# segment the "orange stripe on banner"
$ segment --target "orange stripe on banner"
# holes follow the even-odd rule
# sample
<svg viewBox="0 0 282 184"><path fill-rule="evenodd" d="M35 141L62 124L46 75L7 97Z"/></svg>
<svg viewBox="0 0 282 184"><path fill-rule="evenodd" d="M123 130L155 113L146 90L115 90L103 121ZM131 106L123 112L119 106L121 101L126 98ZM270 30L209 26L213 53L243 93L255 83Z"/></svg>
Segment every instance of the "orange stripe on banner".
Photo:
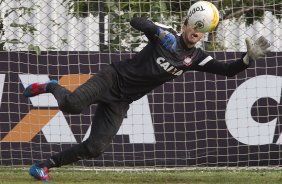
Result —
<svg viewBox="0 0 282 184"><path fill-rule="evenodd" d="M5 136L2 140L2 142L30 142L41 130L59 111L60 110L43 110L33 109Z"/></svg>
<svg viewBox="0 0 282 184"><path fill-rule="evenodd" d="M45 110L33 109L0 141L3 142L30 142L41 130L59 111L60 110ZM73 75L68 75L62 76L60 80L59 81L60 84L65 87L71 91L73 91L80 85L84 83L90 78L91 78L91 75L87 74L71 74Z"/></svg>
<svg viewBox="0 0 282 184"><path fill-rule="evenodd" d="M91 75L89 74L72 74L70 75L66 75L62 76L60 80L59 81L60 84L68 89L68 90L73 91L80 85L84 83L90 78L91 78Z"/></svg>

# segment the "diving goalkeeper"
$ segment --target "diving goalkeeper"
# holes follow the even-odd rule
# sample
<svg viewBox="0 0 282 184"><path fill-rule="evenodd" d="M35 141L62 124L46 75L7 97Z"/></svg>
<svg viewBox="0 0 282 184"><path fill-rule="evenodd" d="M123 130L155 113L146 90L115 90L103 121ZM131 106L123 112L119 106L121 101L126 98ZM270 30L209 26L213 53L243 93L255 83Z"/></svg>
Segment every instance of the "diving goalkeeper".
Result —
<svg viewBox="0 0 282 184"><path fill-rule="evenodd" d="M250 39L246 39L247 51L240 59L224 62L217 61L201 49L194 46L203 38L205 33L197 32L196 28L189 26L187 20L183 23L181 36L173 33L145 18L141 17L137 17L132 19L130 23L132 27L144 33L150 42L138 53L132 58L127 60L114 62L110 64L72 92L63 87L54 80L44 83L35 83L30 85L25 89L24 94L27 97L32 97L44 93L52 93L58 102L60 110L67 113L78 114L92 104L97 104L97 108L92 120L91 131L89 138L83 142L52 156L46 160L33 164L29 171L31 176L42 181L50 181L49 168L58 167L72 163L82 159L86 159L99 157L109 145L118 131L125 116L129 108L129 104L166 82L174 79L187 71L199 71L222 75L230 77L235 75L249 67L251 63L260 57L264 57L270 45L268 41L262 36L254 42Z"/></svg>

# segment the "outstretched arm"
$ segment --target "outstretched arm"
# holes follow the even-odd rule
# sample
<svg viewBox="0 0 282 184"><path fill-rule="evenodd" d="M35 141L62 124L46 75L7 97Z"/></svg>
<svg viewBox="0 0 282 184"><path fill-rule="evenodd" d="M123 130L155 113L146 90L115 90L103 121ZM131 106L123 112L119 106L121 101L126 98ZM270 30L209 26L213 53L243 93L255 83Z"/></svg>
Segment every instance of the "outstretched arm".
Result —
<svg viewBox="0 0 282 184"><path fill-rule="evenodd" d="M135 17L130 21L130 25L134 28L142 32L144 32L147 37L150 41L152 41L156 40L156 36L155 35L158 29L158 25L157 27L152 21L148 20L144 17Z"/></svg>
<svg viewBox="0 0 282 184"><path fill-rule="evenodd" d="M262 36L259 38L254 42L251 39L247 38L246 41L247 49L247 53L243 54L241 58L233 61L227 62L220 62L214 59L210 56L204 52L200 50L197 55L199 60L198 64L196 65L194 69L198 71L202 71L217 74L226 76L231 77L244 70L249 67L252 62L266 55L270 46L269 42Z"/></svg>
<svg viewBox="0 0 282 184"><path fill-rule="evenodd" d="M243 57L237 60L225 62L221 62L216 60L207 54L205 52L203 55L202 53L199 62L195 65L194 70L199 71L201 71L210 73L217 74L225 76L231 77L244 70L249 67L249 63L247 66L243 61ZM202 52L204 51L199 51Z"/></svg>
<svg viewBox="0 0 282 184"><path fill-rule="evenodd" d="M175 52L176 46L176 40L175 36L171 33L163 29L155 24L151 21L143 17L134 17L131 21L130 23L132 27L140 31L144 32L147 38L152 42L160 42L161 45L168 50L172 52Z"/></svg>

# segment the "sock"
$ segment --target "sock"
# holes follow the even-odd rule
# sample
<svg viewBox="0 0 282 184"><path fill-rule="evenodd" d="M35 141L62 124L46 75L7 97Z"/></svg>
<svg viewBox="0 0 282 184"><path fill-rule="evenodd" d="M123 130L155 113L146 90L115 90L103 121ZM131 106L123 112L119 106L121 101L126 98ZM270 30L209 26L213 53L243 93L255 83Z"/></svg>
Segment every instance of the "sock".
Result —
<svg viewBox="0 0 282 184"><path fill-rule="evenodd" d="M54 89L59 85L55 83L48 83L46 87L46 92L51 93L55 90Z"/></svg>
<svg viewBox="0 0 282 184"><path fill-rule="evenodd" d="M55 161L51 158L48 159L43 162L43 165L49 169L53 167L56 167L56 165Z"/></svg>

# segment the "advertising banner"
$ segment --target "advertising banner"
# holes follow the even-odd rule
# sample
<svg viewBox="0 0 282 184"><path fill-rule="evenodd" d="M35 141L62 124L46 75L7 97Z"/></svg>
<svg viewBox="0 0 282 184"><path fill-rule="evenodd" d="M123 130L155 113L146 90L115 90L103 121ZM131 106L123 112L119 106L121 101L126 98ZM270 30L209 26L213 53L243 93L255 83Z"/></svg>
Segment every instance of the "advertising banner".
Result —
<svg viewBox="0 0 282 184"><path fill-rule="evenodd" d="M281 132L282 110L281 106L282 72L282 52L272 52L264 59L259 60L246 70L233 77L226 77L207 73L188 71L174 80L159 87L139 100L131 104L130 108L116 137L103 155L95 159L78 162L77 165L96 166L119 166L172 167L207 166L279 166L282 156L281 151L282 137ZM84 82L112 61L117 61L134 56L130 53L67 52L48 52L41 55L25 52L0 52L0 165L26 165L48 157L83 141L89 136L90 130L91 118L95 112L96 105L93 105L78 115L72 115L61 112L55 99L50 93L28 99L23 96L24 88L32 82L45 82L51 79L58 80L60 84L72 90ZM223 62L236 59L241 57L241 53L233 52L217 52L210 55Z"/></svg>

